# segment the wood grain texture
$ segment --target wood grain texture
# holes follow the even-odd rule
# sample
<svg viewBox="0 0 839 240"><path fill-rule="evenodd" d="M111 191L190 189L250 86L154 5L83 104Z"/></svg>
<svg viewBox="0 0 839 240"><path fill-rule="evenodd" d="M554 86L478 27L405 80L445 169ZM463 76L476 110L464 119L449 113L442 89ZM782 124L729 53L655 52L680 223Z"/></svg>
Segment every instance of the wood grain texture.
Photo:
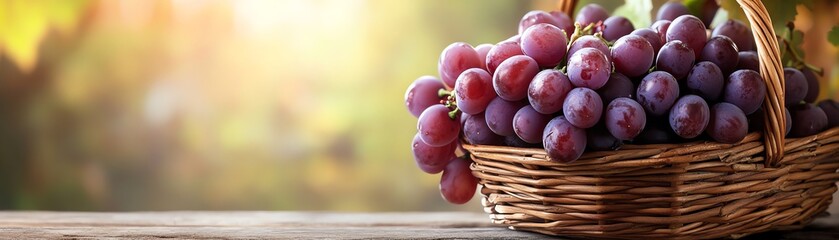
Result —
<svg viewBox="0 0 839 240"><path fill-rule="evenodd" d="M86 239L95 238L138 239L308 239L316 238L341 239L558 239L537 234L510 230L492 225L485 214L457 212L427 213L329 213L307 212L139 212L117 213L45 212L0 212L0 239L30 239L35 238L58 239ZM839 217L819 218L806 229L793 232L771 232L750 237L750 239L839 239Z"/></svg>

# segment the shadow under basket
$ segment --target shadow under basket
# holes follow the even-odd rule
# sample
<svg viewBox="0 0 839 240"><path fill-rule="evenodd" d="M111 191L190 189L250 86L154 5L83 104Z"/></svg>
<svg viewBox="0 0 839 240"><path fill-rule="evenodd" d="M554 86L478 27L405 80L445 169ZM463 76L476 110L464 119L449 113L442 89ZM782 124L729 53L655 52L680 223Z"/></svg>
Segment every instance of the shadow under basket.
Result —
<svg viewBox="0 0 839 240"><path fill-rule="evenodd" d="M839 179L839 127L826 130L815 135L796 139L785 139L782 133L785 128L783 85L783 69L772 24L762 3L757 0L738 0L750 22L755 38L761 64L760 73L767 85L767 97L764 102L765 131L749 133L740 143L728 144L712 142L642 145L625 145L620 150L587 152L574 163L551 162L543 149L536 149L462 144L474 162L470 167L479 181L482 203L493 223L505 225L513 229L565 236L627 239L650 238L685 239L732 237L736 238L759 232L801 228L829 207ZM576 1L560 1L558 5L563 12L572 13Z"/></svg>

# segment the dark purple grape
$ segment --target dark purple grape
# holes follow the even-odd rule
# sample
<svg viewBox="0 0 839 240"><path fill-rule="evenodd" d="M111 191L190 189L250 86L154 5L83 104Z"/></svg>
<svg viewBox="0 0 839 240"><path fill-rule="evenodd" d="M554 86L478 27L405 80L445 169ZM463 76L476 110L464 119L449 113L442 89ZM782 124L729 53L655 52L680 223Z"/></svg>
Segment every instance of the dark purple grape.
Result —
<svg viewBox="0 0 839 240"><path fill-rule="evenodd" d="M629 77L637 77L642 75L648 71L652 65L655 57L655 52L650 43L641 36L633 35L627 35L618 39L612 47L611 53L612 61L614 62L615 70Z"/></svg>
<svg viewBox="0 0 839 240"><path fill-rule="evenodd" d="M706 36L705 27L701 20L691 15L684 15L674 19L667 29L666 36L666 43L675 40L680 40L689 46L694 52L696 59L700 59L700 56L707 40Z"/></svg>
<svg viewBox="0 0 839 240"><path fill-rule="evenodd" d="M422 112L427 108L435 104L439 104L442 99L439 95L439 90L445 88L441 80L431 76L422 76L415 80L408 88L405 94L405 104L411 114L416 117L419 117Z"/></svg>
<svg viewBox="0 0 839 240"><path fill-rule="evenodd" d="M529 102L537 112L544 114L553 114L560 111L567 95L569 91L574 88L567 76L558 70L550 69L546 69L537 74L531 82L528 89L528 98Z"/></svg>
<svg viewBox="0 0 839 240"><path fill-rule="evenodd" d="M598 126L586 130L587 138L587 145L588 149L596 151L615 150L619 149L623 145L622 141L612 136L602 124L598 124Z"/></svg>
<svg viewBox="0 0 839 240"><path fill-rule="evenodd" d="M557 23L557 25L556 26L565 31L567 37L570 38L570 37L573 32L575 28L574 23L566 13L558 11L551 11L550 13L555 19Z"/></svg>
<svg viewBox="0 0 839 240"><path fill-rule="evenodd" d="M601 51L605 55L610 59L610 53L611 51L608 45L602 39L592 35L584 35L574 41L570 46L568 50L567 58L570 60L574 53L575 53L581 49L586 48L594 48Z"/></svg>
<svg viewBox="0 0 839 240"><path fill-rule="evenodd" d="M640 134L643 130L645 128L647 119L644 110L640 104L630 98L620 97L622 98L617 98L609 103L605 112L605 125L611 135L620 140L631 140Z"/></svg>
<svg viewBox="0 0 839 240"><path fill-rule="evenodd" d="M706 131L715 141L723 143L736 143L744 139L748 132L748 124L746 116L741 109L734 105L729 103L722 102L714 105L711 109L711 114L709 123Z"/></svg>
<svg viewBox="0 0 839 240"><path fill-rule="evenodd" d="M755 51L755 41L752 33L747 25L740 21L735 19L730 19L715 28L712 32L711 36L726 36L730 38L736 45L739 51Z"/></svg>
<svg viewBox="0 0 839 240"><path fill-rule="evenodd" d="M575 21L579 23L584 27L592 23L595 23L606 20L609 16L609 13L601 6L595 3L591 3L584 6L579 10L576 16Z"/></svg>
<svg viewBox="0 0 839 240"><path fill-rule="evenodd" d="M660 6L656 16L656 20L669 20L671 21L680 16L689 14L687 7L683 4L679 2L668 2Z"/></svg>
<svg viewBox="0 0 839 240"><path fill-rule="evenodd" d="M718 2L714 0L715 1L705 1L700 10L699 16L704 24L706 26L710 26L713 20L714 19L719 8L720 7Z"/></svg>
<svg viewBox="0 0 839 240"><path fill-rule="evenodd" d="M673 133L668 123L663 123L659 124L651 122L651 123L646 125L644 129L635 139L634 143L647 144L660 144L671 143L676 142L682 140Z"/></svg>
<svg viewBox="0 0 839 240"><path fill-rule="evenodd" d="M415 162L422 171L431 174L435 174L440 172L444 169L451 159L455 157L455 151L457 147L457 143L455 142L439 147L433 147L423 142L420 138L420 134L418 132L413 139L412 144L412 150Z"/></svg>
<svg viewBox="0 0 839 240"><path fill-rule="evenodd" d="M584 130L576 127L566 120L564 116L558 116L550 121L546 126L543 135L543 142L545 150L550 160L559 162L568 163L577 160L583 153L586 147L587 137Z"/></svg>
<svg viewBox="0 0 839 240"><path fill-rule="evenodd" d="M439 188L443 198L449 202L455 204L463 204L469 201L474 195L476 191L478 180L472 173L470 167L472 161L461 158L454 158L445 168L441 177Z"/></svg>
<svg viewBox="0 0 839 240"><path fill-rule="evenodd" d="M443 146L451 143L458 137L461 127L459 116L454 119L448 116L450 111L447 107L439 104L428 107L419 117L417 128L421 138L428 145L435 147Z"/></svg>
<svg viewBox="0 0 839 240"><path fill-rule="evenodd" d="M453 87L458 76L464 71L471 68L480 68L481 66L479 55L471 45L461 42L457 42L451 44L442 51L438 64L438 68L439 74L444 84L449 88Z"/></svg>
<svg viewBox="0 0 839 240"><path fill-rule="evenodd" d="M656 70L664 71L669 73L677 79L682 79L686 77L691 70L694 64L695 56L692 49L686 44L679 40L674 40L663 45L656 59Z"/></svg>
<svg viewBox="0 0 839 240"><path fill-rule="evenodd" d="M634 30L631 34L633 35L637 35L642 37L650 43L656 55L658 54L663 44L660 36L654 30L647 28L642 28Z"/></svg>
<svg viewBox="0 0 839 240"><path fill-rule="evenodd" d="M540 70L538 65L535 60L527 56L521 55L517 55L509 58L499 65L493 77L493 85L495 90L499 97L509 101L518 101L527 98L527 90L531 81Z"/></svg>
<svg viewBox="0 0 839 240"><path fill-rule="evenodd" d="M741 108L745 114L751 114L760 108L766 95L766 86L760 74L751 70L739 70L732 73L726 80L723 92L723 101L731 103Z"/></svg>
<svg viewBox="0 0 839 240"><path fill-rule="evenodd" d="M492 101L496 96L493 86L492 77L485 70L478 68L473 68L465 71L459 76L455 85L454 92L458 108L465 113L470 114L477 114L483 112L490 101Z"/></svg>
<svg viewBox="0 0 839 240"><path fill-rule="evenodd" d="M669 73L661 71L655 71L644 77L638 86L636 96L639 104L649 113L655 116L661 116L666 115L679 96L679 87L675 78Z"/></svg>
<svg viewBox="0 0 839 240"><path fill-rule="evenodd" d="M826 127L831 128L839 126L839 105L836 101L831 99L827 99L819 102L818 106L822 109L828 118L828 123Z"/></svg>
<svg viewBox="0 0 839 240"><path fill-rule="evenodd" d="M813 103L817 100L820 93L820 88L819 81L814 72L808 68L802 68L801 71L805 77L807 82L808 88L807 94L804 98L804 102Z"/></svg>
<svg viewBox="0 0 839 240"><path fill-rule="evenodd" d="M464 137L467 142L471 144L484 145L499 145L502 141L502 137L496 134L488 127L484 113L474 115L460 116L465 119L463 125L463 129Z"/></svg>
<svg viewBox="0 0 839 240"><path fill-rule="evenodd" d="M486 57L488 53L494 46L493 44L481 44L479 45L474 47L475 51L478 53L479 59L481 63L481 68L485 70L487 70L486 63Z"/></svg>
<svg viewBox="0 0 839 240"><path fill-rule="evenodd" d="M810 136L820 132L828 127L828 118L825 112L821 108L808 103L801 103L790 107L792 122L792 126L789 135L793 138Z"/></svg>
<svg viewBox="0 0 839 240"><path fill-rule="evenodd" d="M660 41L662 44L668 42L666 37L666 33L672 23L670 20L658 20L652 24L650 28L654 30L659 36L660 37Z"/></svg>
<svg viewBox="0 0 839 240"><path fill-rule="evenodd" d="M490 74L494 74L498 66L505 60L513 56L519 55L523 55L520 45L518 40L514 41L507 40L499 43L492 47L488 53L485 59L485 64L487 69Z"/></svg>
<svg viewBox="0 0 839 240"><path fill-rule="evenodd" d="M608 18L603 23L605 27L602 32L604 38L609 41L614 41L623 36L630 34L634 29L633 25L627 18L620 16L612 16Z"/></svg>
<svg viewBox="0 0 839 240"><path fill-rule="evenodd" d="M707 103L701 97L694 95L686 95L679 99L673 106L670 112L669 119L670 125L676 134L683 138L689 139L697 137L703 132L704 132L709 123L710 115L710 111Z"/></svg>
<svg viewBox="0 0 839 240"><path fill-rule="evenodd" d="M569 79L574 86L591 88L596 90L605 85L609 78L611 70L611 65L606 55L599 50L592 48L583 48L576 52L568 61L567 70Z"/></svg>
<svg viewBox="0 0 839 240"><path fill-rule="evenodd" d="M579 128L589 128L593 126L598 122L602 115L603 107L603 102L599 95L594 91L588 88L574 88L568 94L563 105L563 113L565 116L567 121Z"/></svg>
<svg viewBox="0 0 839 240"><path fill-rule="evenodd" d="M546 124L551 120L551 116L542 114L534 110L532 106L528 105L517 111L513 119L513 128L516 135L524 141L529 143L536 144L541 143L542 139L542 134Z"/></svg>
<svg viewBox="0 0 839 240"><path fill-rule="evenodd" d="M739 59L738 51L732 40L725 36L715 36L708 40L702 51L700 59L702 61L709 61L717 65L724 74L729 74L735 70Z"/></svg>
<svg viewBox="0 0 839 240"><path fill-rule="evenodd" d="M789 106L800 103L807 96L808 88L808 84L806 78L803 73L797 69L788 67L784 68L785 90L785 105Z"/></svg>
<svg viewBox="0 0 839 240"><path fill-rule="evenodd" d="M544 23L545 24L549 24L555 26L559 25L556 18L550 14L544 11L538 10L534 10L525 14L519 22L518 31L519 34L523 34L528 28L535 25Z"/></svg>
<svg viewBox="0 0 839 240"><path fill-rule="evenodd" d="M703 98L709 102L715 102L719 97L723 90L724 84L724 78L721 70L716 66L718 65L705 61L696 64L690 71L685 81L685 87L689 93L695 94Z"/></svg>
<svg viewBox="0 0 839 240"><path fill-rule="evenodd" d="M522 52L526 55L534 59L540 66L544 67L553 68L565 59L566 49L568 42L567 36L563 30L551 24L542 23L531 26L522 33L521 44Z"/></svg>
<svg viewBox="0 0 839 240"><path fill-rule="evenodd" d="M633 98L636 89L632 81L627 77L622 74L618 73L612 73L608 81L604 86L597 90L597 92L601 97L605 105L606 104L619 97Z"/></svg>
<svg viewBox="0 0 839 240"><path fill-rule="evenodd" d="M790 111L789 109L785 107L784 109L785 111L785 117L786 123L785 136L789 135L792 125L793 125L791 116Z"/></svg>
<svg viewBox="0 0 839 240"><path fill-rule="evenodd" d="M512 102L507 101L500 98L496 98L488 105L485 114L486 121L489 128L495 133L502 136L512 136L515 134L513 128L513 117L518 110L527 103L519 102L520 101Z"/></svg>
<svg viewBox="0 0 839 240"><path fill-rule="evenodd" d="M743 69L747 69L752 70L759 72L759 58L756 51L740 51L738 54L738 59L737 70Z"/></svg>

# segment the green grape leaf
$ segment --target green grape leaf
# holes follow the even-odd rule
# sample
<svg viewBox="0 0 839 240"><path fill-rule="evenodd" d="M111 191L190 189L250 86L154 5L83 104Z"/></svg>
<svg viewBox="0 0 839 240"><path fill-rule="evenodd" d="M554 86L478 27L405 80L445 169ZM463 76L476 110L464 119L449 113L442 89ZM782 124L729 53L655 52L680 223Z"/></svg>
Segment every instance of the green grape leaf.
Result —
<svg viewBox="0 0 839 240"><path fill-rule="evenodd" d="M830 32L828 34L828 41L832 43L835 46L839 47L839 26L834 26Z"/></svg>
<svg viewBox="0 0 839 240"><path fill-rule="evenodd" d="M612 15L621 16L625 17L637 28L650 25L652 20L651 17L651 13L653 8L651 0L626 0L625 4L621 6L617 7Z"/></svg>
<svg viewBox="0 0 839 240"><path fill-rule="evenodd" d="M795 66L796 61L793 54L797 54L800 58L800 59L804 59L805 53L801 47L804 39L802 32L798 30L794 30L792 35L787 37L783 35L780 37L787 38L790 44L790 48L796 53L792 53L782 44L778 45L783 49L780 49L782 53L782 61L784 64L784 66Z"/></svg>
<svg viewBox="0 0 839 240"><path fill-rule="evenodd" d="M796 7L797 5L802 4L811 9L813 5L813 0L790 0L788 1L763 1L763 3L770 15L776 34L783 36L783 34L787 33L786 28L786 23L793 21L797 14ZM734 0L720 0L721 9L725 10L730 18L740 20L747 23L749 23L740 5Z"/></svg>

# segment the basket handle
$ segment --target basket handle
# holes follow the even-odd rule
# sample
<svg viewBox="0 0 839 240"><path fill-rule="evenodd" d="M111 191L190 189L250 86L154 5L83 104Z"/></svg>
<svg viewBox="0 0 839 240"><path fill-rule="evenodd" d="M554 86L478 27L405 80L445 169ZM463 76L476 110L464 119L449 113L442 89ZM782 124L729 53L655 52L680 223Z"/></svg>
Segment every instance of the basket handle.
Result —
<svg viewBox="0 0 839 240"><path fill-rule="evenodd" d="M766 155L765 166L775 166L784 156L784 135L786 127L784 108L784 78L778 41L768 12L760 0L736 0L742 8L750 24L755 41L760 65L760 74L766 84L767 90L763 105L765 126L764 135L765 151ZM573 19L573 14L577 0L557 0L557 6L559 10L566 13Z"/></svg>

